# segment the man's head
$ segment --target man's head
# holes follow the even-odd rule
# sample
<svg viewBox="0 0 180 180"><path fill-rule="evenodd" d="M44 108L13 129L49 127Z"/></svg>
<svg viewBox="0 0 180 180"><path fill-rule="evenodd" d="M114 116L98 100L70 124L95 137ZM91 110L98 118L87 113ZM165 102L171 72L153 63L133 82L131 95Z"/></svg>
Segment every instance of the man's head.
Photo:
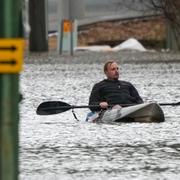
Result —
<svg viewBox="0 0 180 180"><path fill-rule="evenodd" d="M117 63L113 60L110 60L106 62L104 66L104 72L108 79L113 80L115 80L119 78L119 68Z"/></svg>

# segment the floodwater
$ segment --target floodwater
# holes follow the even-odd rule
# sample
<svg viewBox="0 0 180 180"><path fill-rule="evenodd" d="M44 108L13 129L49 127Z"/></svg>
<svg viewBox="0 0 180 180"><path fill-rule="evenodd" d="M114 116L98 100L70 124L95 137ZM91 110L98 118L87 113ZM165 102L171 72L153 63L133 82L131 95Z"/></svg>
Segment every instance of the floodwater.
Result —
<svg viewBox="0 0 180 180"><path fill-rule="evenodd" d="M113 180L126 179L139 180L166 179L180 179L180 107L167 106L162 107L164 111L166 119L164 123L149 123L151 124L139 123L94 124L84 122L85 116L89 109L75 109L75 113L80 121L76 121L73 116L71 110L57 115L43 116L36 115L36 108L42 102L52 100L57 100L66 102L72 105L87 105L89 93L94 83L104 78L102 71L103 64L100 62L91 64L81 63L52 64L48 63L44 64L39 63L33 64L26 64L20 80L21 84L20 87L25 99L20 103L20 180L61 180ZM180 70L180 64L176 63L162 63L132 64L128 63L121 66L121 79L129 81L134 84L145 101L153 101L161 103L168 102L168 103L180 101L180 80L179 76Z"/></svg>

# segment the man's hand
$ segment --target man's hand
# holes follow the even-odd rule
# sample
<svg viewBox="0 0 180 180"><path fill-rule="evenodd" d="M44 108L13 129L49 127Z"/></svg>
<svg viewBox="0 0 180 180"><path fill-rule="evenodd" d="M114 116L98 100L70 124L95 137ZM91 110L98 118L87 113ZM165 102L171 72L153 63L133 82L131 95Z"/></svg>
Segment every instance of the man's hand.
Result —
<svg viewBox="0 0 180 180"><path fill-rule="evenodd" d="M107 109L108 107L108 103L106 102L102 102L99 104L102 109Z"/></svg>

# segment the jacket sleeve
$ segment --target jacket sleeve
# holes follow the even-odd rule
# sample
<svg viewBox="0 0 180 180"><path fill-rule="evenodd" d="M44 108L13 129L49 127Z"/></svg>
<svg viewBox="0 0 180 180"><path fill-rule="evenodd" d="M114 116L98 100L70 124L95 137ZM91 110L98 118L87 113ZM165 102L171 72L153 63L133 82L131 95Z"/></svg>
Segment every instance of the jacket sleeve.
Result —
<svg viewBox="0 0 180 180"><path fill-rule="evenodd" d="M101 101L100 93L100 89L98 84L95 84L92 89L89 99L89 105L99 105L99 104ZM99 111L102 109L99 107L100 108L96 107L90 107L90 110L93 111Z"/></svg>
<svg viewBox="0 0 180 180"><path fill-rule="evenodd" d="M143 103L143 100L140 96L136 88L131 84L131 96L135 98L136 103L139 103L137 104L142 103Z"/></svg>

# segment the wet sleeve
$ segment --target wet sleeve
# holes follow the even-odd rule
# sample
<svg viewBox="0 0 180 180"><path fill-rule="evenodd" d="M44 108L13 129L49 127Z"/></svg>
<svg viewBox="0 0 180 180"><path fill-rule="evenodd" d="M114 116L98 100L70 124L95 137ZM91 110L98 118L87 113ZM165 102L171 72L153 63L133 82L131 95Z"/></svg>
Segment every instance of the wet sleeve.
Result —
<svg viewBox="0 0 180 180"><path fill-rule="evenodd" d="M100 93L100 89L98 85L99 84L95 84L92 89L89 99L89 105L99 105L99 104L101 101ZM93 107L91 107L90 110L93 111L100 111L101 110L99 106L99 108L95 107L97 108Z"/></svg>
<svg viewBox="0 0 180 180"><path fill-rule="evenodd" d="M140 96L136 88L131 84L131 97L132 95L135 99L136 103L143 103L143 100Z"/></svg>

